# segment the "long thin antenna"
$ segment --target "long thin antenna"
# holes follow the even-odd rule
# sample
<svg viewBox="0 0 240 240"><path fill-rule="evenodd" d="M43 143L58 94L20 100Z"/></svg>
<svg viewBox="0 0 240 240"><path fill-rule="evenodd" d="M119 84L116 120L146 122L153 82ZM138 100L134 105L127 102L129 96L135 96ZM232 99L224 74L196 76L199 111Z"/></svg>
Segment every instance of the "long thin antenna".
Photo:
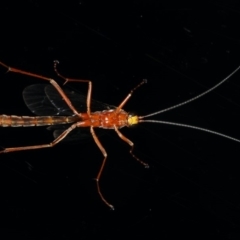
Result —
<svg viewBox="0 0 240 240"><path fill-rule="evenodd" d="M214 131L204 128L199 127L192 125L185 124L173 122L164 121L156 120L139 120L139 123L146 122L157 123L161 124L177 126L182 127L193 129L199 130L205 132L206 132L223 137L240 143L240 140L236 138Z"/></svg>
<svg viewBox="0 0 240 240"><path fill-rule="evenodd" d="M189 103L198 99L209 93L221 85L225 82L232 76L240 69L240 66L237 68L230 74L220 82L204 92L190 99L183 102L167 108L150 114L143 116L139 116L139 119L143 119L152 116L157 115L161 113L166 112L170 110L174 109Z"/></svg>

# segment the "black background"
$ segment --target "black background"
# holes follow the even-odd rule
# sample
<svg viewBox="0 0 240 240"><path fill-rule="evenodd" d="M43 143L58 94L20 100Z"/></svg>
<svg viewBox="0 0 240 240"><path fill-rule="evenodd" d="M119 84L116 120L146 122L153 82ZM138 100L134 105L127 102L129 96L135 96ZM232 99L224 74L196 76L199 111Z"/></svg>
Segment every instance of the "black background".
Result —
<svg viewBox="0 0 240 240"><path fill-rule="evenodd" d="M230 140L195 130L157 124L146 123L130 129L122 129L122 133L135 143L135 154L151 166L148 170L131 158L128 146L117 137L114 131L106 130L107 135L99 137L108 153L108 160L100 184L105 197L115 206L115 211L111 211L99 198L94 181L103 157L92 139L75 144L61 144L55 148L5 154L0 155L0 237L7 239L85 239L92 237L104 237L108 239L130 236L139 237L144 235L150 239L174 239L182 237L194 239L209 236L216 239L239 239L240 210L239 177L239 144ZM58 68L61 73L69 77L93 80L93 98L117 106L128 92L144 78L148 79L148 83L136 91L124 109L142 115L165 108L193 97L211 87L232 72L240 63L240 38L239 34L240 6L236 1L194 1L193 5L185 1L147 1L80 1L53 1L46 3L39 1L9 1L0 4L0 61L15 67L57 79L53 70L53 60L60 60ZM215 91L193 103L152 118L194 125L207 128L240 138L239 122L240 118L240 73L236 73L231 79ZM22 92L25 86L42 81L28 77L11 73L6 74L6 69L1 67L0 78L0 114L32 115L22 100ZM52 133L42 128L1 128L0 142L1 148L46 143L52 141ZM72 84L76 89L86 93L87 87L83 84Z"/></svg>

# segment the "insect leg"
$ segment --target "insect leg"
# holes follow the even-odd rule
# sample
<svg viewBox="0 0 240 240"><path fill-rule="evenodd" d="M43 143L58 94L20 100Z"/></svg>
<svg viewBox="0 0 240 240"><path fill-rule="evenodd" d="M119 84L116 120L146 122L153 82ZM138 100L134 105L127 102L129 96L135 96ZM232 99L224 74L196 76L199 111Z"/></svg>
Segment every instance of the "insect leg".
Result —
<svg viewBox="0 0 240 240"><path fill-rule="evenodd" d="M130 92L120 104L117 108L116 110L116 114L117 113L121 110L132 95L134 91L142 85L148 82L147 81L146 79L143 79L141 83L140 83L134 88L130 91Z"/></svg>
<svg viewBox="0 0 240 240"><path fill-rule="evenodd" d="M109 206L112 210L114 210L114 206L109 203L104 197L101 192L100 186L99 185L99 181L103 170L106 162L107 157L107 153L105 149L104 148L96 135L94 130L92 126L91 125L90 130L92 135L95 142L102 153L104 157L102 164L96 178L96 181L98 193L100 196L100 197L105 204Z"/></svg>
<svg viewBox="0 0 240 240"><path fill-rule="evenodd" d="M86 102L87 108L87 112L90 116L91 112L90 108L91 104L92 87L92 82L89 80L75 79L71 78L67 78L60 74L57 69L57 64L59 64L59 63L56 59L54 62L54 70L58 76L65 80L64 85L69 82L83 82L88 83L88 90Z"/></svg>
<svg viewBox="0 0 240 240"><path fill-rule="evenodd" d="M51 143L45 144L35 145L29 146L15 147L5 148L4 150L0 151L0 155L2 153L6 153L19 151L28 150L38 149L45 148L53 147L65 138L71 131L77 127L77 123L76 123L72 125L67 129L53 141Z"/></svg>
<svg viewBox="0 0 240 240"><path fill-rule="evenodd" d="M116 126L114 126L114 128L119 137L125 142L129 145L131 146L130 153L132 156L134 158L143 165L144 165L145 168L149 168L149 165L146 163L142 161L133 154L134 143L126 137L120 132Z"/></svg>
<svg viewBox="0 0 240 240"><path fill-rule="evenodd" d="M21 70L22 69L13 68L4 64L5 63L0 62L0 66L1 65L9 70L7 71L9 72L13 72L29 76L40 79L48 81L55 87L58 92L62 97L71 110L77 115L81 116L80 112L79 114L78 112L72 104L71 102L64 92L58 84L54 79L50 78L37 74Z"/></svg>

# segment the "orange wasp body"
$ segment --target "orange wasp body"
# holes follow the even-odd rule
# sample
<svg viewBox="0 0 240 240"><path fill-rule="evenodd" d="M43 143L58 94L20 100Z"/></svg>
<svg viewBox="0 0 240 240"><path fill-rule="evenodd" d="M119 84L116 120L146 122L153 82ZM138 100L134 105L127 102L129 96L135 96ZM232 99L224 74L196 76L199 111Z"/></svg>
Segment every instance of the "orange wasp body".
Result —
<svg viewBox="0 0 240 240"><path fill-rule="evenodd" d="M67 124L71 125L63 131L59 133L51 143L38 145L4 148L0 153L5 153L26 150L38 149L52 147L61 141L71 132L75 129L81 127L89 127L92 136L95 142L102 153L104 158L101 166L96 178L97 189L102 201L112 209L115 209L103 196L100 189L99 182L107 157L107 153L97 136L94 129L95 128L113 129L121 139L131 146L130 152L133 157L147 168L149 166L134 155L133 152L134 143L131 141L121 133L119 129L144 122L158 123L183 127L190 128L210 133L230 139L239 142L240 140L218 132L195 126L179 123L156 120L142 120L145 118L156 115L177 108L200 98L217 88L225 82L235 73L240 69L240 66L216 85L204 92L188 100L168 108L143 116L132 115L123 110L123 108L132 95L135 90L146 82L146 80L144 80L133 89L130 92L119 105L119 106L112 109L108 109L101 111L92 112L91 109L92 82L90 80L72 79L64 77L58 72L56 67L59 61L54 61L54 69L57 75L65 80L65 83L70 82L83 82L88 84L88 91L86 101L87 111L84 113L78 111L72 103L68 93L63 91L56 81L50 78L37 74L10 67L1 62L0 65L8 69L9 72L13 72L37 78L48 82L53 86L47 89L50 91L55 90L71 111L71 116L30 116L0 115L0 126L5 127L22 127L43 126ZM39 115L40 111L36 110L33 103L31 102L33 98L28 96L35 95L35 91L40 85L33 85L28 87L24 91L24 99L30 109L33 112Z"/></svg>

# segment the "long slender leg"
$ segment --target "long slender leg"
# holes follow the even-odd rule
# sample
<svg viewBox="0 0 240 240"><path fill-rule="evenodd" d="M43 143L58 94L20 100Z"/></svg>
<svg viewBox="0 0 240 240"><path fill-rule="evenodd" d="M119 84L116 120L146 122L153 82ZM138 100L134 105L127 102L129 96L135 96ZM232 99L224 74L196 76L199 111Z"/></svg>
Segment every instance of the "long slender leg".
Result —
<svg viewBox="0 0 240 240"><path fill-rule="evenodd" d="M143 165L144 165L145 168L149 168L149 165L146 163L142 161L133 154L134 144L133 142L126 137L118 130L116 126L114 126L114 128L119 137L124 141L131 146L130 153L132 156L134 158Z"/></svg>
<svg viewBox="0 0 240 240"><path fill-rule="evenodd" d="M106 162L107 157L107 153L106 151L99 140L92 126L90 127L90 131L92 135L95 142L102 153L104 157L102 164L95 180L96 180L97 188L98 193L103 202L107 205L113 210L114 210L114 206L109 203L104 197L101 191L101 189L99 183L100 178ZM69 82L87 82L88 84L87 102L87 112L89 115L90 117L91 113L91 108L90 110L91 104L92 85L92 83L90 80L86 80L69 78L65 77L58 72L57 67L58 61L54 61L54 69L57 75L60 77L65 80L65 84ZM81 122L77 125L80 127L81 126Z"/></svg>
<svg viewBox="0 0 240 240"><path fill-rule="evenodd" d="M144 84L147 83L147 79L143 79L141 83L139 84L134 88L130 91L130 92L120 104L117 108L116 111L117 113L121 110L132 95L135 90Z"/></svg>
<svg viewBox="0 0 240 240"><path fill-rule="evenodd" d="M114 126L114 128L119 137L124 141L131 146L130 153L133 157L134 158L143 165L146 167L144 168L149 168L149 165L146 163L142 161L133 154L134 143L131 141L120 132L116 126ZM130 91L130 92L120 104L115 111L116 111L117 114L120 111L130 98L135 90L144 84L148 82L147 81L146 79L142 79L144 80L140 83L134 88Z"/></svg>
<svg viewBox="0 0 240 240"><path fill-rule="evenodd" d="M114 210L114 206L109 203L104 197L101 192L100 186L99 185L99 181L103 170L106 162L107 157L107 153L105 149L104 148L96 135L94 130L92 126L91 125L90 130L92 135L95 142L99 148L102 153L104 157L102 164L96 178L96 181L98 193L100 196L100 197L105 204L109 206L112 210Z"/></svg>
<svg viewBox="0 0 240 240"><path fill-rule="evenodd" d="M91 111L90 107L91 105L92 86L92 82L89 80L76 79L70 78L65 77L58 72L57 68L57 64L59 64L59 63L56 59L54 62L54 70L58 76L65 80L65 81L63 85L64 85L68 82L83 82L88 83L88 90L86 102L87 108L87 112L89 115L90 117Z"/></svg>
<svg viewBox="0 0 240 240"><path fill-rule="evenodd" d="M0 155L2 153L6 153L19 151L28 150L39 149L44 148L53 147L65 138L71 131L77 127L77 123L76 123L72 125L67 129L53 141L51 143L47 144L35 145L29 146L17 147L5 148L4 150L0 151Z"/></svg>
<svg viewBox="0 0 240 240"><path fill-rule="evenodd" d="M8 72L13 72L29 76L41 79L47 81L53 85L62 97L66 103L73 112L74 113L79 116L81 116L81 113L78 113L78 112L72 104L71 102L64 92L54 79L50 78L37 74L29 72L24 71L19 69L10 67L1 62L0 61L0 65L8 69Z"/></svg>

